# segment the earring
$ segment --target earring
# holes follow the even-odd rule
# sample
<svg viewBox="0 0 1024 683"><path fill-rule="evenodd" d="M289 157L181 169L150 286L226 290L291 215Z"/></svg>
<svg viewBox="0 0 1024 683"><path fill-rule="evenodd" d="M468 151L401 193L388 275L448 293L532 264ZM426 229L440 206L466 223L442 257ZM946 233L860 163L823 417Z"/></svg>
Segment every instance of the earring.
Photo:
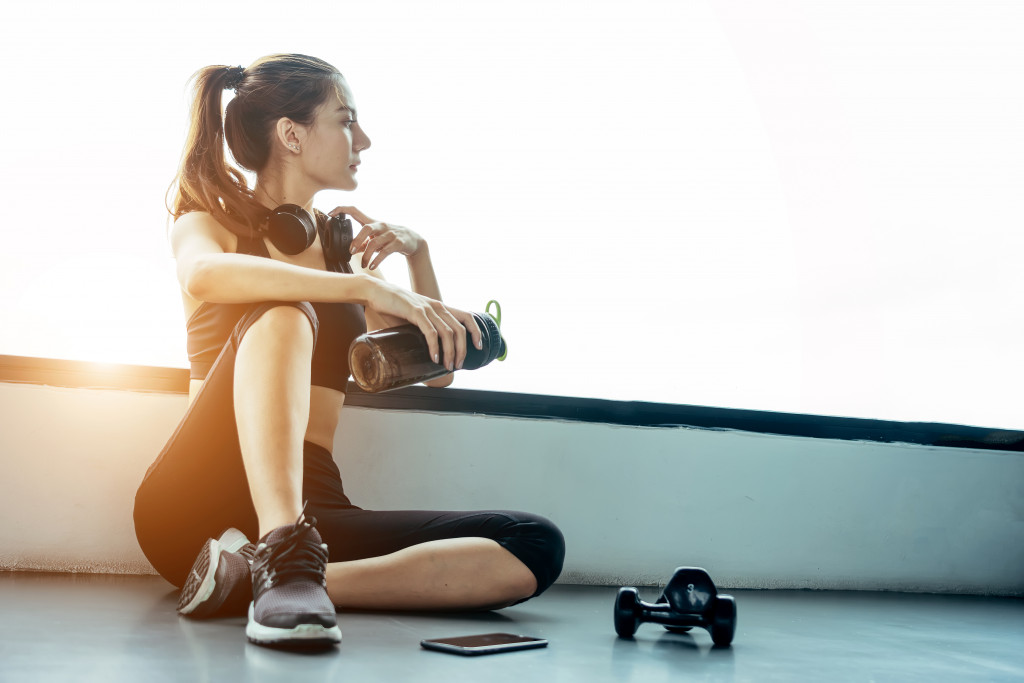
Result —
<svg viewBox="0 0 1024 683"><path fill-rule="evenodd" d="M300 149L298 145L294 143L291 143L287 146L297 152L301 150Z"/></svg>

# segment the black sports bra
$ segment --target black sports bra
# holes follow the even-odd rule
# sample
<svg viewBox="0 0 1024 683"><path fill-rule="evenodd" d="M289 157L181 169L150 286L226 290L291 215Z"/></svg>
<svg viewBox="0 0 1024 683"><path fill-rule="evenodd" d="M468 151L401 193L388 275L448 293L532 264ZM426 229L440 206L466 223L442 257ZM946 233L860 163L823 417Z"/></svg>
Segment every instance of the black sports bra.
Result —
<svg viewBox="0 0 1024 683"><path fill-rule="evenodd" d="M313 353L311 370L312 384L346 392L350 371L348 364L348 349L353 339L367 331L363 306L350 303L329 303L311 302L320 324ZM204 379L241 318L251 307L252 303L224 304L202 302L186 323L187 331L187 346L190 363L190 378ZM237 252L270 258L269 253L262 239L239 236ZM330 272L352 273L350 264L340 261L325 264ZM325 217L318 212L317 221L322 239L325 225Z"/></svg>

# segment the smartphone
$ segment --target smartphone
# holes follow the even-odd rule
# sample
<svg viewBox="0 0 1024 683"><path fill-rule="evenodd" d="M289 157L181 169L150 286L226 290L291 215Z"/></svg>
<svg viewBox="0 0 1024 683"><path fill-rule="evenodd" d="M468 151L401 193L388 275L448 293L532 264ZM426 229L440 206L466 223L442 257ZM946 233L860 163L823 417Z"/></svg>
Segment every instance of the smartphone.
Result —
<svg viewBox="0 0 1024 683"><path fill-rule="evenodd" d="M422 640L420 644L423 648L467 656L490 654L524 649L541 648L548 646L548 641L544 639L506 633L492 633L488 634Z"/></svg>

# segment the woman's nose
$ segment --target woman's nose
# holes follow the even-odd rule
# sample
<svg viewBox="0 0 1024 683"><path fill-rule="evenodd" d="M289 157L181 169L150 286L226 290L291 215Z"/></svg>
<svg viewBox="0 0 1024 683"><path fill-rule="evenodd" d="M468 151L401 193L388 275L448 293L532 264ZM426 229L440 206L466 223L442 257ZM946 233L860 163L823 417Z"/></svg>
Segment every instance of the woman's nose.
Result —
<svg viewBox="0 0 1024 683"><path fill-rule="evenodd" d="M357 145L358 151L362 151L369 148L371 145L371 141L369 137L364 132L360 126L358 129L358 137L356 141Z"/></svg>

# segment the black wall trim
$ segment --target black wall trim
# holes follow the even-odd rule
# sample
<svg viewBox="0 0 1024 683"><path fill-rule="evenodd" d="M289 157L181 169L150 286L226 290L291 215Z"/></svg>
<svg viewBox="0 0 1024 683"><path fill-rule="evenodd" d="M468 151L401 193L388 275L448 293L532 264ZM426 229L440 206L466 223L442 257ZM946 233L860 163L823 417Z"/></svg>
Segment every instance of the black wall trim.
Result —
<svg viewBox="0 0 1024 683"><path fill-rule="evenodd" d="M936 423L915 423L631 401L624 401L415 386L380 394L367 394L350 381L346 404L383 410L407 410L562 420L660 428L688 427L717 430L733 430L778 435L1007 451L1024 451L1024 431L1003 430ZM55 386L183 393L188 391L189 373L186 369L97 363L0 355L0 382L41 384Z"/></svg>
<svg viewBox="0 0 1024 683"><path fill-rule="evenodd" d="M415 386L381 394L366 394L350 382L346 404L382 409L425 411L491 415L590 422L635 426L669 428L688 427L718 430L737 430L759 433L805 437L1012 451L1024 451L1024 432L934 423L916 423L784 413L684 405L510 393L488 392Z"/></svg>

